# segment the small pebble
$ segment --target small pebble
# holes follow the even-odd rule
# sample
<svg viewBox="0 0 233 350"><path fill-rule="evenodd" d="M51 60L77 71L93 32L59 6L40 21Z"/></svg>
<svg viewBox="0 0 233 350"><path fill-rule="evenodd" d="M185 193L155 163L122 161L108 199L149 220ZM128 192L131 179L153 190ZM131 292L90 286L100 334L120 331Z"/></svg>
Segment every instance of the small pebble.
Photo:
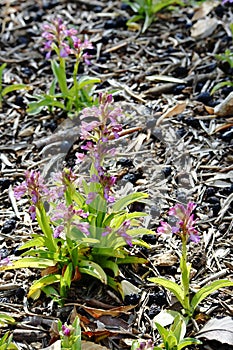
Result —
<svg viewBox="0 0 233 350"><path fill-rule="evenodd" d="M212 197L208 197L207 201L208 199L208 203L213 204L219 204L220 203L220 199L214 196L210 196Z"/></svg>
<svg viewBox="0 0 233 350"><path fill-rule="evenodd" d="M212 97L209 92L204 92L200 93L200 94L196 96L195 100L203 103L204 104L208 104L212 99Z"/></svg>
<svg viewBox="0 0 233 350"><path fill-rule="evenodd" d="M151 305L149 310L148 313L149 318L151 318L151 319L155 317L161 310L161 308L159 306L155 305Z"/></svg>
<svg viewBox="0 0 233 350"><path fill-rule="evenodd" d="M13 232L11 231L15 228L16 224L16 220L12 219L8 219L10 220L5 221L1 230L1 232L7 234L11 232Z"/></svg>
<svg viewBox="0 0 233 350"><path fill-rule="evenodd" d="M205 191L206 196L209 197L213 196L214 195L216 191L214 187L208 187Z"/></svg>
<svg viewBox="0 0 233 350"><path fill-rule="evenodd" d="M135 184L138 178L135 174L129 173L127 174L122 177L122 181L125 182L130 182L134 184Z"/></svg>
<svg viewBox="0 0 233 350"><path fill-rule="evenodd" d="M124 299L124 303L127 305L134 305L138 304L138 303L140 300L140 295L136 294L129 294L131 295L126 295Z"/></svg>
<svg viewBox="0 0 233 350"><path fill-rule="evenodd" d="M2 191L3 191L9 188L9 187L11 183L11 181L9 179L5 178L0 178L0 187Z"/></svg>
<svg viewBox="0 0 233 350"><path fill-rule="evenodd" d="M123 166L124 167L129 167L133 166L133 161L130 159L126 158L122 158L118 160L116 164L119 165Z"/></svg>

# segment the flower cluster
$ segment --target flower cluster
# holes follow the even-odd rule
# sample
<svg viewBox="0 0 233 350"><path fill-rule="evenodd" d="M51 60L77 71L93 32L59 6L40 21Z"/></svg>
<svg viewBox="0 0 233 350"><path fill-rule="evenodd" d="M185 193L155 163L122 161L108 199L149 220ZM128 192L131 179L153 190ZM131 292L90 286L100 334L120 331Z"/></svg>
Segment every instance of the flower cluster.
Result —
<svg viewBox="0 0 233 350"><path fill-rule="evenodd" d="M157 233L160 234L170 237L173 233L179 235L179 236L187 241L188 237L192 242L198 243L200 239L198 232L195 228L196 220L194 220L194 214L192 214L193 210L196 208L196 204L192 202L188 202L186 209L183 204L177 204L169 210L168 214L175 217L177 221L175 226L171 226L166 222L160 221L161 226L157 229Z"/></svg>
<svg viewBox="0 0 233 350"><path fill-rule="evenodd" d="M91 177L91 182L97 182L101 184L103 189L103 196L109 203L114 202L114 197L110 195L111 189L116 181L116 177L109 175L103 165L104 158L108 155L114 156L115 149L109 145L109 140L119 138L119 132L122 131L122 125L117 122L117 117L121 116L122 112L120 108L112 108L110 104L114 101L112 95L104 95L100 94L99 99L99 107L85 108L80 117L82 121L81 126L81 138L87 142L82 147L82 149L89 152L90 157L92 158L96 173ZM76 163L81 163L86 156L82 153L76 153L77 161ZM88 205L97 195L97 193L89 193L87 203ZM90 117L92 121L89 121Z"/></svg>
<svg viewBox="0 0 233 350"><path fill-rule="evenodd" d="M125 220L122 224L114 233L119 236L123 238L127 244L131 247L133 247L132 238L133 237L128 234L127 235L127 230L129 229L131 224L130 221L131 220ZM114 231L111 227L106 227L103 233L102 232L102 236L106 236Z"/></svg>
<svg viewBox="0 0 233 350"><path fill-rule="evenodd" d="M83 53L84 50L92 48L92 44L87 40L83 42L77 37L78 32L75 28L68 29L61 19L52 20L52 24L44 24L43 27L44 33L43 31L42 36L46 41L44 45L43 51L47 52L46 58L50 60L52 51L55 51L59 57L64 58L70 55L75 55L76 58L80 58L82 57L86 64L90 64L88 52Z"/></svg>
<svg viewBox="0 0 233 350"><path fill-rule="evenodd" d="M73 332L73 327L71 326L66 325L68 324L63 324L62 327L62 332L64 336L69 337L70 337Z"/></svg>
<svg viewBox="0 0 233 350"><path fill-rule="evenodd" d="M31 201L31 205L29 208L29 212L31 215L32 220L34 220L36 216L36 207L39 202L43 199L44 199L49 195L49 191L48 187L44 184L44 180L40 173L41 172L31 171L27 170L25 173L25 181L19 185L14 188L14 194L16 199L18 200L24 196L26 194L30 197Z"/></svg>
<svg viewBox="0 0 233 350"><path fill-rule="evenodd" d="M55 227L54 232L54 238L56 238L61 237L63 232L65 232L65 228L70 226L71 225L76 227L82 232L86 235L89 235L89 223L85 222L79 222L79 218L87 218L89 214L84 212L82 209L75 209L74 205L70 205L67 207L64 203L60 202L56 207L56 210L54 214L51 219L53 222L59 221L59 225Z"/></svg>
<svg viewBox="0 0 233 350"><path fill-rule="evenodd" d="M139 346L136 350L152 350L154 349L154 345L152 341L153 340L147 340L149 341L141 342Z"/></svg>

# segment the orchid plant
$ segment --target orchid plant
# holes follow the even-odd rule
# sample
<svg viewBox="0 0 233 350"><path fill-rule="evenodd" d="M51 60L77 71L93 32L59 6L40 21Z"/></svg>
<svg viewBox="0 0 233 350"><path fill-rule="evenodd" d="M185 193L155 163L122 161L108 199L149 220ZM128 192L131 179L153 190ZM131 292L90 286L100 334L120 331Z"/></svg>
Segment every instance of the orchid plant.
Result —
<svg viewBox="0 0 233 350"><path fill-rule="evenodd" d="M90 64L90 57L88 53L88 49L92 49L92 44L87 40L81 41L75 28L68 29L60 18L52 21L52 23L43 25L43 30L42 37L45 41L42 51L46 53L46 59L51 61L51 67L54 75L54 79L51 85L48 93L34 96L37 100L30 103L27 112L30 114L37 114L45 107L49 107L52 111L54 107L57 107L68 112L70 116L79 112L85 107L94 105L93 96L94 84L99 83L100 79L87 76L78 77L78 71L80 63L83 62L88 65ZM68 79L67 65L68 59L73 56L75 60L73 70L72 78Z"/></svg>
<svg viewBox="0 0 233 350"><path fill-rule="evenodd" d="M63 324L59 319L58 324L58 329L61 341L61 349L80 350L81 350L81 332L80 321L78 316L76 316L72 324L72 325Z"/></svg>
<svg viewBox="0 0 233 350"><path fill-rule="evenodd" d="M145 341L146 340L141 341L139 340L135 341L132 345L131 350L158 350L162 349L169 350L180 350L186 348L190 345L194 345L201 344L201 341L194 338L189 337L185 337L186 331L186 322L183 316L177 312L173 311L174 319L173 323L171 325L168 329L159 324L155 322L155 325L162 339L162 343L157 346L151 340Z"/></svg>
<svg viewBox="0 0 233 350"><path fill-rule="evenodd" d="M108 173L105 165L106 157L114 155L114 143L120 136L122 126L116 119L122 114L122 110L113 106L113 99L111 95L99 95L99 107L85 108L80 117L82 122L81 126L82 152L77 152L77 165L83 166L84 159L91 159L89 180L79 177L70 169L64 169L61 174L57 175L52 186L48 186L40 173L36 171L26 171L26 180L14 189L16 200L27 195L30 202L29 212L33 220L37 220L42 234L35 233L30 240L20 248L26 250L19 260L12 261L10 265L1 267L4 269L11 269L27 267L33 267L43 269L41 278L32 284L28 296L35 299L39 297L42 290L48 295L65 297L72 282L79 280L83 274L88 274L97 278L102 282L109 285L122 293L121 284L115 280L119 273L119 264L130 263L142 263L147 260L130 254L129 250L125 249L126 245L131 247L135 244L148 245L136 237L154 232L142 227L142 219L147 214L140 212L129 212L128 206L136 201L143 201L147 198L147 194L138 192L129 194L122 198L116 200L113 194L113 187L116 182L117 178ZM60 283L59 291L53 287L54 283ZM86 122L87 118L92 118L91 122Z"/></svg>
<svg viewBox="0 0 233 350"><path fill-rule="evenodd" d="M169 238L174 234L178 236L181 240L182 247L182 251L180 259L180 263L181 279L179 284L167 279L158 277L156 278L149 278L149 281L153 282L161 286L166 288L173 293L182 306L185 315L189 320L193 315L195 310L202 300L215 291L222 287L233 286L233 282L224 279L215 281L210 284L203 287L191 298L190 295L190 277L191 265L187 260L187 246L190 241L198 243L200 239L199 233L195 227L196 223L193 212L196 207L196 203L189 202L186 207L182 204L177 204L169 210L169 215L175 219L176 223L173 227L166 222L162 221L160 226L157 231L158 234Z"/></svg>

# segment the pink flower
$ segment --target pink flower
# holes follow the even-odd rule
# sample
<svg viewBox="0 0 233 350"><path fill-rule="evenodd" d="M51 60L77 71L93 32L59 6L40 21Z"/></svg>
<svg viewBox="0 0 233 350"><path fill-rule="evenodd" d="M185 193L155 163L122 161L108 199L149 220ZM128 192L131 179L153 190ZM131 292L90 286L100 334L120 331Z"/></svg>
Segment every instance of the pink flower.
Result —
<svg viewBox="0 0 233 350"><path fill-rule="evenodd" d="M11 262L9 258L7 257L2 259L0 255L0 267L3 266L7 266L11 265Z"/></svg>
<svg viewBox="0 0 233 350"><path fill-rule="evenodd" d="M82 162L85 158L86 157L84 153L76 152L75 157L76 155L77 160L76 158L76 164L78 164Z"/></svg>
<svg viewBox="0 0 233 350"><path fill-rule="evenodd" d="M64 335L65 336L70 337L70 336L72 332L71 328L69 327L65 324L66 325L62 325L62 331Z"/></svg>
<svg viewBox="0 0 233 350"><path fill-rule="evenodd" d="M166 236L170 236L174 233L180 236L180 237L184 237L188 238L195 243L198 243L200 239L198 232L195 228L196 220L194 220L194 214L192 214L192 211L196 208L196 204L192 202L189 202L185 208L185 206L181 204L177 204L173 207L171 207L169 211L169 215L175 216L176 219L178 219L175 226L171 227L168 223L161 221L160 225L162 225L157 229L157 233Z"/></svg>

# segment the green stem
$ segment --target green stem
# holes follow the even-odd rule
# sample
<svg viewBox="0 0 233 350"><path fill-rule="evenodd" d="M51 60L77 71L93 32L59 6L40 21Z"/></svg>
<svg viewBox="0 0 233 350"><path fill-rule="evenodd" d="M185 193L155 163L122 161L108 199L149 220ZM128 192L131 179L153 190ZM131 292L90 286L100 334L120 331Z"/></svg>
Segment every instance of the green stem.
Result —
<svg viewBox="0 0 233 350"><path fill-rule="evenodd" d="M189 280L190 270L191 266L188 265L187 260L187 239L186 235L183 235L182 238L182 256L180 261L181 277L181 282L184 293L183 298L183 306L188 316L191 316L190 302L189 287L190 282Z"/></svg>
<svg viewBox="0 0 233 350"><path fill-rule="evenodd" d="M37 220L41 229L45 236L45 243L47 247L50 251L55 252L56 250L56 246L53 235L53 232L50 226L50 221L47 215L42 202L38 202L36 208L36 214Z"/></svg>
<svg viewBox="0 0 233 350"><path fill-rule="evenodd" d="M79 90L77 78L79 65L80 61L80 57L78 56L76 56L76 61L74 66L73 77L74 88L75 92L74 90L75 101L76 105L79 104L79 99L78 92Z"/></svg>

